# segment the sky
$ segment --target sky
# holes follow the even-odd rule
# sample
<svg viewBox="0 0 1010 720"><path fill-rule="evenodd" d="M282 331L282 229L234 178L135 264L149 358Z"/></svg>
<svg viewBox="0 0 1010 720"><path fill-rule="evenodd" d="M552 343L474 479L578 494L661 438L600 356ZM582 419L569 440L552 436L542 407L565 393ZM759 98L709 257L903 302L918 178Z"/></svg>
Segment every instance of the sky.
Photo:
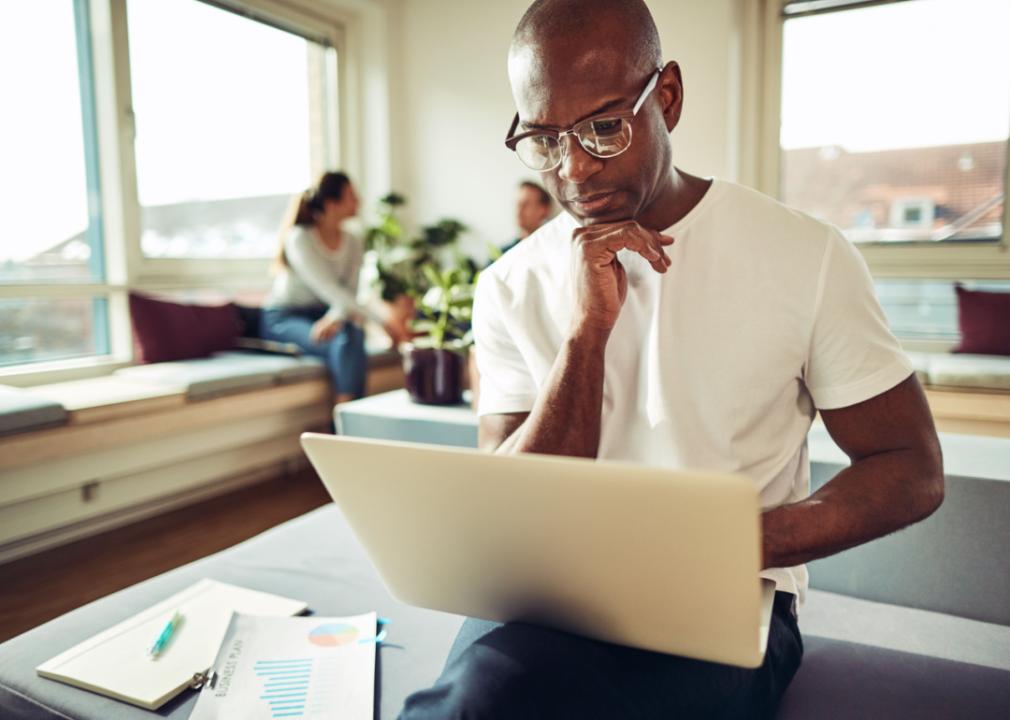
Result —
<svg viewBox="0 0 1010 720"><path fill-rule="evenodd" d="M305 40L192 0L128 0L139 195L142 205L296 192L310 184ZM1010 0L918 0L789 20L784 27L782 146L788 148L836 144L853 151L1004 140L1010 128ZM0 206L7 230L0 242L0 260L25 258L84 229L87 219L72 0L0 3L0 92L6 110L0 114Z"/></svg>
<svg viewBox="0 0 1010 720"><path fill-rule="evenodd" d="M917 0L786 20L783 42L783 87L781 144L785 149L838 144L851 152L988 141L1006 139L1010 128L1010 0Z"/></svg>
<svg viewBox="0 0 1010 720"><path fill-rule="evenodd" d="M128 0L133 105L137 131L135 144L139 198L142 205L299 192L311 183L308 132L308 93L306 40L192 0ZM0 122L0 199L6 231L0 242L0 260L25 258L83 230L87 223L87 204L72 0L0 3L0 94L5 100Z"/></svg>

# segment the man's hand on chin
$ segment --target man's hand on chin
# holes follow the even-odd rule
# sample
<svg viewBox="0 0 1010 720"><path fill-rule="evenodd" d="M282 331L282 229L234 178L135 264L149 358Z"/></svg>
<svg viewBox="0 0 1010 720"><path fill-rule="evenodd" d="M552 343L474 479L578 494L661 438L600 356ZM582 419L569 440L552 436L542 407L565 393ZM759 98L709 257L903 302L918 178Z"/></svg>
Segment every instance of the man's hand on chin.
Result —
<svg viewBox="0 0 1010 720"><path fill-rule="evenodd" d="M627 276L616 255L621 249L628 249L636 252L649 262L657 273L665 273L671 262L664 248L675 243L673 238L643 227L633 220L605 223L576 228L572 236L573 245L571 273L574 280L576 306L573 321L572 335L596 334L607 337L616 322L627 293Z"/></svg>

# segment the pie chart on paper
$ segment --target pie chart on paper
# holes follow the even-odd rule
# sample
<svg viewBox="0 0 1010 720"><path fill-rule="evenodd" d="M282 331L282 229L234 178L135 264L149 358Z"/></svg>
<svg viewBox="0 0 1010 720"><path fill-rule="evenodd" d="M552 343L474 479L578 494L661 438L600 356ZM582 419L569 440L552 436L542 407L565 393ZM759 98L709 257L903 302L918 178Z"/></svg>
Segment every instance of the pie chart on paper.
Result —
<svg viewBox="0 0 1010 720"><path fill-rule="evenodd" d="M318 626L311 630L308 637L309 641L317 646L330 647L344 645L352 643L357 639L358 633L357 629L352 625L336 623L331 623Z"/></svg>

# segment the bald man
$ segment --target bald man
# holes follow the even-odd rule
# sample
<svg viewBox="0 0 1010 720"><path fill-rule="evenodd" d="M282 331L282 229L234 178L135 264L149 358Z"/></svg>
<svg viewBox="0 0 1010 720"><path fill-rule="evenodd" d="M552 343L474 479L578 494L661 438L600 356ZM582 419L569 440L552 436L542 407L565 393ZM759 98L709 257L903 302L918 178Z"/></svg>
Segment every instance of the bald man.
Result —
<svg viewBox="0 0 1010 720"><path fill-rule="evenodd" d="M641 0L537 0L520 21L509 53L508 70L517 111L506 143L545 183L564 211L483 272L477 292L474 326L481 377L480 445L497 453L545 453L744 473L755 481L762 505L762 574L777 586L766 659L760 669L742 669L617 646L541 627L466 621L437 684L408 698L403 718L770 718L802 659L802 643L796 617L808 584L805 563L880 537L932 514L943 499L943 472L938 442L923 392L875 300L872 280L859 254L837 230L737 184L690 175L674 166L671 139L684 107L683 75L675 62L664 63L654 22ZM850 458L852 465L811 496L806 435L818 410L829 433ZM694 577L683 592L705 594L704 581ZM655 567L653 571L677 574L678 567Z"/></svg>

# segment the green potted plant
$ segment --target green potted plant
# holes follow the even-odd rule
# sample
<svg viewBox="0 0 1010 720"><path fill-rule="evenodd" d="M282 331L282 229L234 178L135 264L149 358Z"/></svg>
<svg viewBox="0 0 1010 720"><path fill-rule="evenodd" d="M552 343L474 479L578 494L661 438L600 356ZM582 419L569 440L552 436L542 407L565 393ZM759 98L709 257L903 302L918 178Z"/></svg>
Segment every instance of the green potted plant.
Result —
<svg viewBox="0 0 1010 720"><path fill-rule="evenodd" d="M432 285L431 277L425 271L426 267L443 265L450 254L455 254L457 240L466 229L462 223L452 219L443 219L433 225L422 227L419 235L409 239L398 216L399 208L406 204L406 197L396 193L391 193L380 200L379 223L366 231L365 244L370 255L374 281L382 300L389 305L392 325L404 328L404 335L417 315L417 302Z"/></svg>
<svg viewBox="0 0 1010 720"><path fill-rule="evenodd" d="M431 264L425 265L421 269L429 284L429 288L420 299L417 307L420 318L412 324L418 335L404 351L404 364L407 389L412 400L419 403L448 405L462 403L463 375L467 360L467 352L473 341L471 325L474 289L479 273L475 264L470 258L458 258L455 266L441 271Z"/></svg>

